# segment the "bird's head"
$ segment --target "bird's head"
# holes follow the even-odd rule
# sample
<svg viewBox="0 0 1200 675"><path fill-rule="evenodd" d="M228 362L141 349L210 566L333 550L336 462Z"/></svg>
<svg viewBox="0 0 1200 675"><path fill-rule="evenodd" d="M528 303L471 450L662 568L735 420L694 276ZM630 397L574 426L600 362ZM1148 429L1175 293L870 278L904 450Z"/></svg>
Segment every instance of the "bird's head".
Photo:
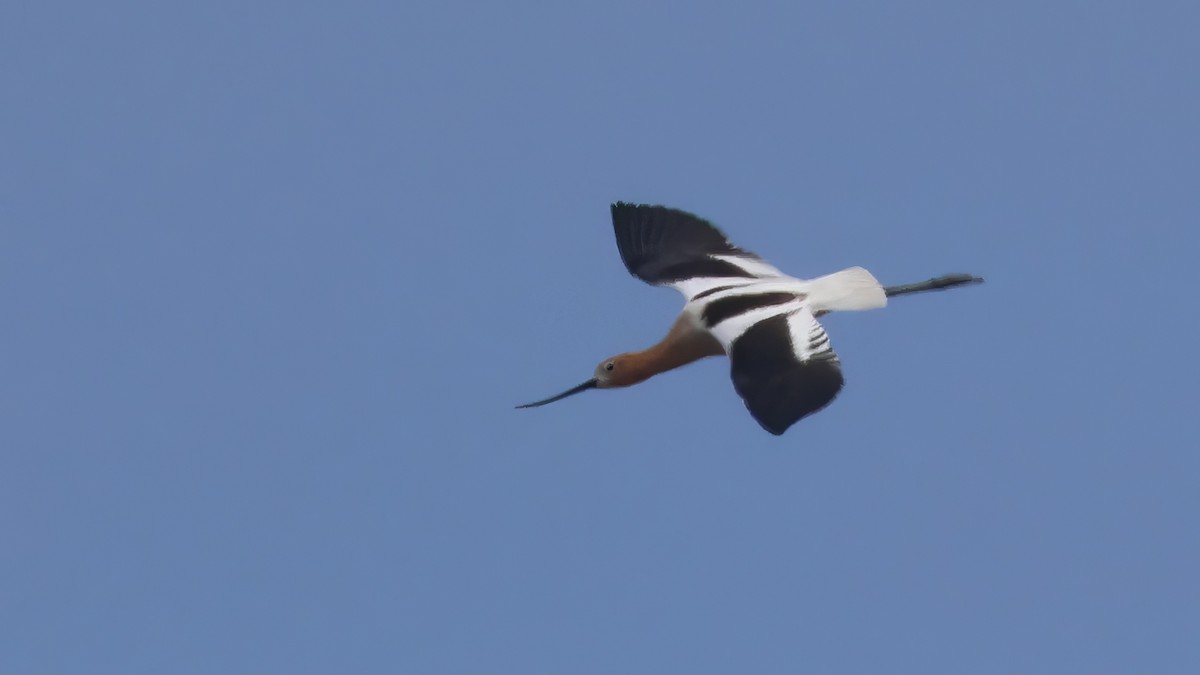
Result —
<svg viewBox="0 0 1200 675"><path fill-rule="evenodd" d="M633 353L622 353L603 360L596 366L592 378L566 391L546 399L516 407L521 408L536 407L551 403L584 391L595 388L611 388L628 386L646 379L637 365L637 360Z"/></svg>

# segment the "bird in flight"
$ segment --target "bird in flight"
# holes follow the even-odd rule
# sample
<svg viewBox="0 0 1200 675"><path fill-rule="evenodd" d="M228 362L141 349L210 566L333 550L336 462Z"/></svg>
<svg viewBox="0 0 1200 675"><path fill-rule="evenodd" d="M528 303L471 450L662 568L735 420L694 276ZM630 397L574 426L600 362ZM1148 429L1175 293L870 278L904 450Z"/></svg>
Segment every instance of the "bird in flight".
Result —
<svg viewBox="0 0 1200 675"><path fill-rule="evenodd" d="M824 408L839 394L844 382L839 361L817 317L831 311L866 310L885 307L889 297L981 283L984 279L967 274L950 274L911 284L883 287L869 271L857 266L807 281L788 276L753 253L735 246L712 224L690 213L668 207L617 202L610 207L618 251L630 274L652 285L672 287L684 296L686 304L663 340L645 350L618 354L599 363L592 378L554 397L516 407L532 409L590 389L626 387L708 356L729 355L732 384L753 418L767 431L779 436L801 419Z"/></svg>

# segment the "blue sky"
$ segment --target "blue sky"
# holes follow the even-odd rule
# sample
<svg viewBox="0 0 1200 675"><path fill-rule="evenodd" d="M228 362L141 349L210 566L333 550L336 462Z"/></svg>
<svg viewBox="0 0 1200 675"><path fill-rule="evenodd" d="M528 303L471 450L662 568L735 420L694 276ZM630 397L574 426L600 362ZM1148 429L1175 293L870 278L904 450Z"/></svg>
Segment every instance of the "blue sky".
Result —
<svg viewBox="0 0 1200 675"><path fill-rule="evenodd" d="M1195 428L1200 128L1195 5L1181 2L931 3L66 3L10 3L0 13L0 348L0 672L65 673L1193 673L1200 669L1200 440ZM656 342L681 306L678 296L628 277L613 244L607 204L621 199L694 210L792 275L814 276L859 263L890 284L961 270L987 276L987 286L898 300L885 311L825 317L848 384L833 406L776 439L754 424L729 385L726 362L715 358L623 391L593 392L534 411L511 408L583 381L601 358Z"/></svg>

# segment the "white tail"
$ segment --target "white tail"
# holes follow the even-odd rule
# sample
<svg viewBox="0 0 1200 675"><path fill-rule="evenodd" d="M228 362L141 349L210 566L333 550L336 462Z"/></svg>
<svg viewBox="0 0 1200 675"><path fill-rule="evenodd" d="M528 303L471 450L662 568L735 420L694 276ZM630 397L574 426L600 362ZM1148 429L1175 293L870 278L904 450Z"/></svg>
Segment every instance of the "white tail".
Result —
<svg viewBox="0 0 1200 675"><path fill-rule="evenodd" d="M814 279L808 280L806 291L809 297L809 302L814 312L866 310L884 308L888 302L883 287L870 272L861 267L852 267L841 271Z"/></svg>

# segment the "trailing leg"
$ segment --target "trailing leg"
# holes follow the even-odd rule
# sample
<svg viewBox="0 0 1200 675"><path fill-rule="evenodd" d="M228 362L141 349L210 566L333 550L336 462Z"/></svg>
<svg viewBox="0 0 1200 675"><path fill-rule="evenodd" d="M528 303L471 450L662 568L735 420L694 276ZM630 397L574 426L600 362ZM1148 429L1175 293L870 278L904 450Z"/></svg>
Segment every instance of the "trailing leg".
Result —
<svg viewBox="0 0 1200 675"><path fill-rule="evenodd" d="M937 290L943 290L965 285L982 283L985 279L968 274L948 274L921 282L885 287L884 291L887 297L891 297L906 294Z"/></svg>

